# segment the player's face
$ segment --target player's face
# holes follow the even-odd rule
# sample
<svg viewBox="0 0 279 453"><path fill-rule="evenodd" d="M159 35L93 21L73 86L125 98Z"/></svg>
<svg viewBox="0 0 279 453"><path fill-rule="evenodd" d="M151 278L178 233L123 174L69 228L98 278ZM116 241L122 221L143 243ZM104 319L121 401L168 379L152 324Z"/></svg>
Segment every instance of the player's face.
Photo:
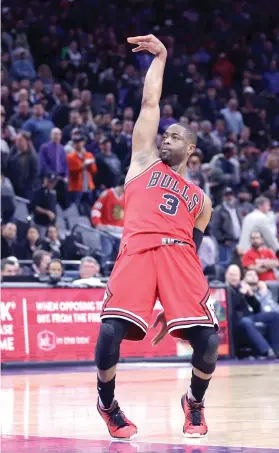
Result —
<svg viewBox="0 0 279 453"><path fill-rule="evenodd" d="M190 154L194 151L195 147L194 145L190 145L187 143L185 131L180 125L174 124L167 128L165 132L162 137L162 140L159 152L159 156L164 163L172 167L179 165L184 161L186 161Z"/></svg>

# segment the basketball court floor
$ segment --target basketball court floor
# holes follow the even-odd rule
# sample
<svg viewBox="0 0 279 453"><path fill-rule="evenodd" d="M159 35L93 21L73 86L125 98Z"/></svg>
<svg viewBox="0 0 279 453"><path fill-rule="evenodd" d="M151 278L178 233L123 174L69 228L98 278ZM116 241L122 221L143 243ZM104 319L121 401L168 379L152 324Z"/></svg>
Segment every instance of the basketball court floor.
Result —
<svg viewBox="0 0 279 453"><path fill-rule="evenodd" d="M205 440L184 439L182 434L183 414L180 404L180 397L187 389L191 374L190 364L155 365L143 364L120 366L117 375L117 398L128 417L138 425L139 431L138 437L130 443L112 442L103 421L97 413L95 406L97 396L96 387L96 371L92 368L27 370L23 371L4 371L2 375L1 415L2 435L1 452L6 453L150 453L262 453L279 452L279 363L247 362L220 362L206 399L206 416L210 432Z"/></svg>

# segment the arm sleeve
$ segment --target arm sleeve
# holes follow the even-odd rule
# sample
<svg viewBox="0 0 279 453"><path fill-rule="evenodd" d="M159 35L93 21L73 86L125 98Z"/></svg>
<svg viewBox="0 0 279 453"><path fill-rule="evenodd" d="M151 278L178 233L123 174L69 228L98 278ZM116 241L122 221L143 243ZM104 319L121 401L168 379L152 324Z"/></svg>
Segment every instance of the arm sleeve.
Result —
<svg viewBox="0 0 279 453"><path fill-rule="evenodd" d="M258 299L253 295L251 296L245 295L245 297L248 303L253 309L255 313L257 313L261 311L261 305Z"/></svg>

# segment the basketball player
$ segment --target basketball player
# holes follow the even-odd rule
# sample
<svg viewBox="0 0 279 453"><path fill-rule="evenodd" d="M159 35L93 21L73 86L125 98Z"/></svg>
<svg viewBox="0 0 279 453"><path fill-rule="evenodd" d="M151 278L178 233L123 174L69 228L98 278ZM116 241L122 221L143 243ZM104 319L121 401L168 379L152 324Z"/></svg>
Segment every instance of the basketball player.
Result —
<svg viewBox="0 0 279 453"><path fill-rule="evenodd" d="M131 164L126 178L124 231L119 253L106 290L101 318L102 322L95 353L95 358L98 369L98 411L106 423L111 436L118 439L130 439L136 435L137 427L127 419L114 398L116 366L119 360L120 346L123 339L136 341L145 338L155 301L158 297L164 309L154 324L162 327L152 342L154 346L168 333L177 338L188 340L193 348L191 386L181 400L185 418L183 430L185 436L203 437L208 432L204 416L204 396L215 368L218 352L217 320L214 313L207 281L203 274L196 252L202 240L203 233L210 219L212 207L211 202L201 189L184 179L187 160L196 147L197 136L190 128L175 124L170 126L164 134L159 152L155 145L160 115L159 104L167 52L163 44L152 35L127 39L129 43L138 45L133 51L148 51L155 55L145 79L141 111L133 132Z"/></svg>

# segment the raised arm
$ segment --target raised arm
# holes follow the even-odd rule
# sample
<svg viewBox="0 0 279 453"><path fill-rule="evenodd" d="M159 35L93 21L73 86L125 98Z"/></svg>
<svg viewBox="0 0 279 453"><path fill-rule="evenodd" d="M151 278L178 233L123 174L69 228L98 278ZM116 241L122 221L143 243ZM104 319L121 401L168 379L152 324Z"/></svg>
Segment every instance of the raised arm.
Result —
<svg viewBox="0 0 279 453"><path fill-rule="evenodd" d="M133 49L133 52L148 51L155 55L151 65L147 72L144 84L141 110L137 121L134 128L132 140L132 163L137 163L141 166L149 165L157 156L157 149L155 144L155 140L157 135L160 117L160 112L159 105L162 89L163 77L167 54L167 50L160 40L153 35L141 36L127 39L129 43L138 45L138 47Z"/></svg>

